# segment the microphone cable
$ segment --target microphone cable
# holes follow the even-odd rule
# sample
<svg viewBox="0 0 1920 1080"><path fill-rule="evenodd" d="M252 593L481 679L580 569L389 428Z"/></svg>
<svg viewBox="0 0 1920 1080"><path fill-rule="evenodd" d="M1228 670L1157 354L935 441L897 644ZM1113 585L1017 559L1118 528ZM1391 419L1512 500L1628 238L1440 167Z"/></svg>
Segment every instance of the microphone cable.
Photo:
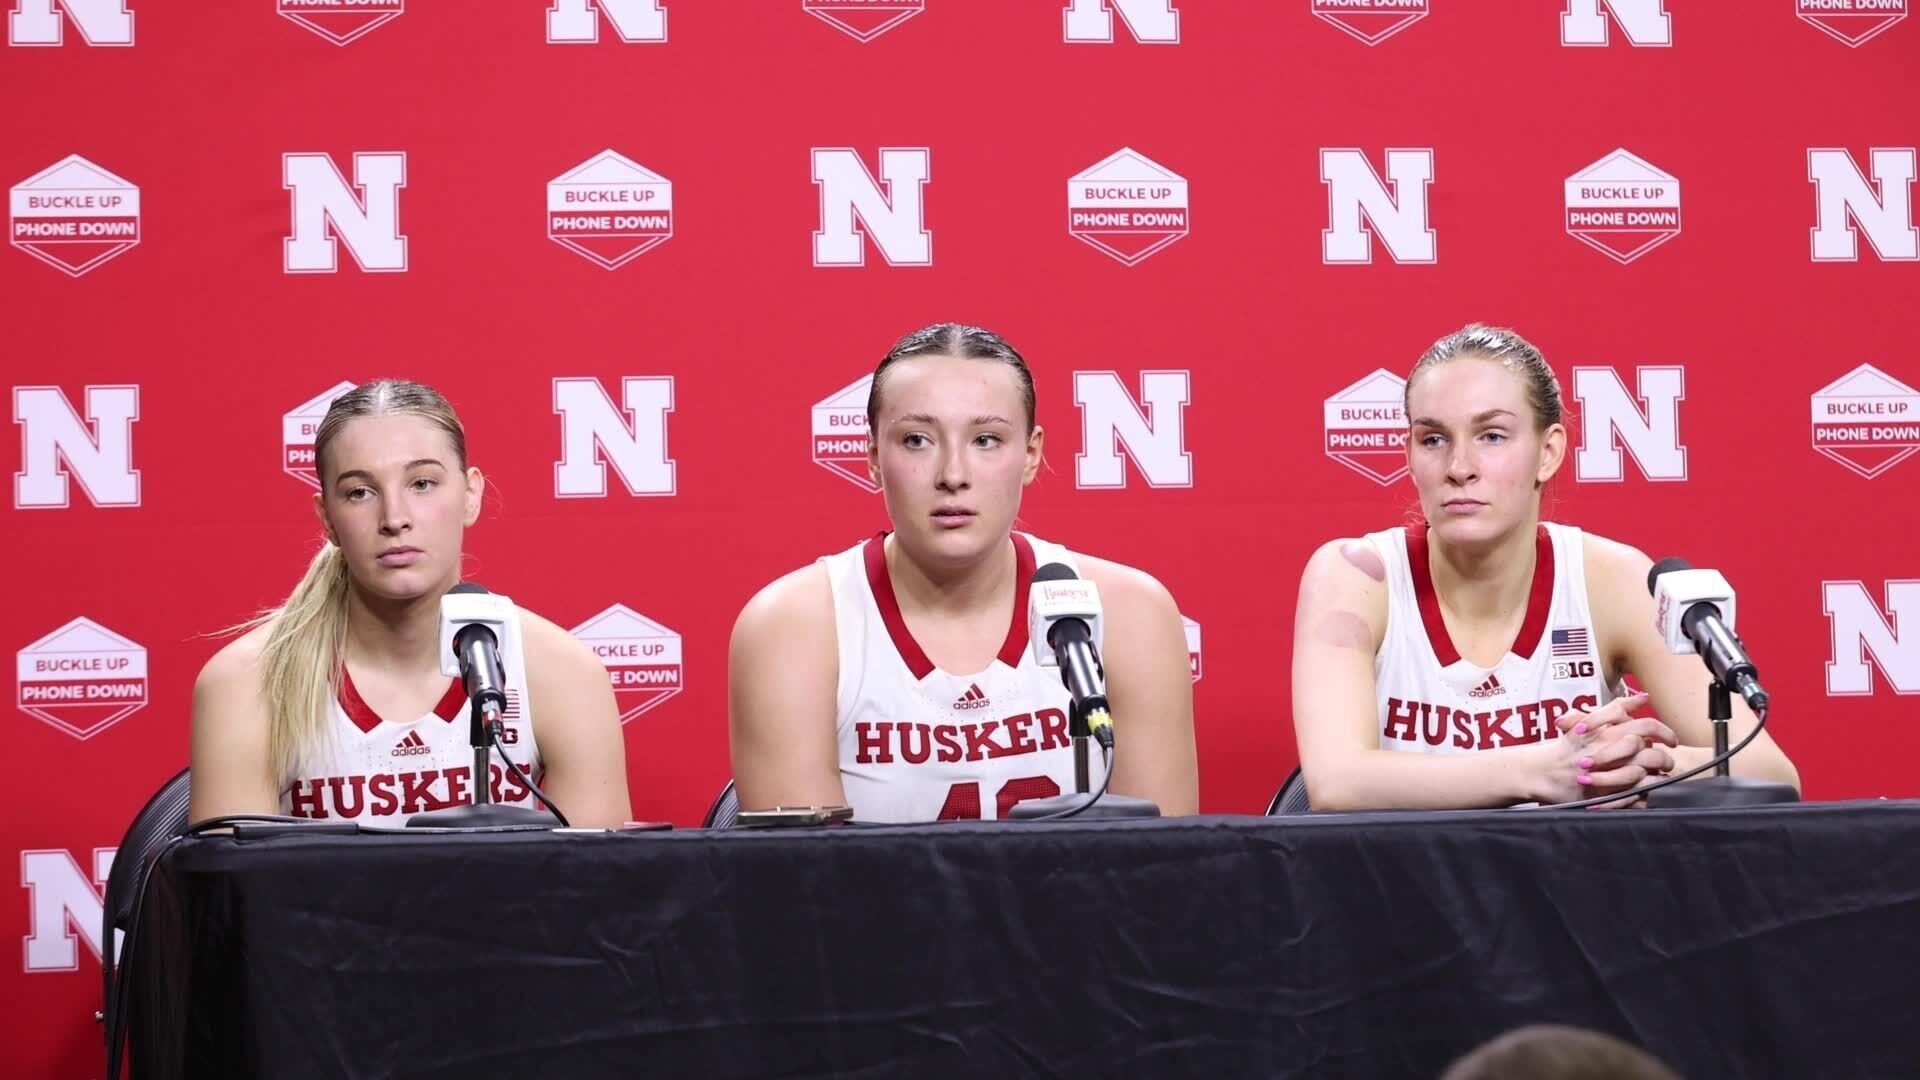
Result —
<svg viewBox="0 0 1920 1080"><path fill-rule="evenodd" d="M533 782L509 756L500 738L501 727L497 719L490 719L486 722L490 741L502 763L520 783L533 793L559 823L560 828L571 828L569 821L560 809L542 789L536 786ZM476 777L476 785L482 781Z"/></svg>
<svg viewBox="0 0 1920 1080"><path fill-rule="evenodd" d="M1109 741L1095 740L1101 742L1102 751L1103 775L1099 788L1085 800L1071 807L1028 820L1039 821L1061 820L1076 816L1091 807L1107 793L1111 780L1114 751Z"/></svg>

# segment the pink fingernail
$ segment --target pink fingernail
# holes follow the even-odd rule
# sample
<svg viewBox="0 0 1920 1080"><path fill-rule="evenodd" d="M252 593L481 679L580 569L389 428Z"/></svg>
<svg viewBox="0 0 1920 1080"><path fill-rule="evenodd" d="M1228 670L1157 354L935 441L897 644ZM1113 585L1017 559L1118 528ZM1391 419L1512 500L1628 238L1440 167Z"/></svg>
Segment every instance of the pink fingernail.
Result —
<svg viewBox="0 0 1920 1080"><path fill-rule="evenodd" d="M1592 758L1583 758L1579 763L1581 768L1586 769L1590 769L1592 764Z"/></svg>
<svg viewBox="0 0 1920 1080"><path fill-rule="evenodd" d="M1578 782L1582 785L1591 785L1592 781L1591 776L1583 774L1578 777Z"/></svg>
<svg viewBox="0 0 1920 1080"><path fill-rule="evenodd" d="M1583 722L1578 724L1577 724L1574 730L1576 734L1584 734L1588 729L1586 724Z"/></svg>

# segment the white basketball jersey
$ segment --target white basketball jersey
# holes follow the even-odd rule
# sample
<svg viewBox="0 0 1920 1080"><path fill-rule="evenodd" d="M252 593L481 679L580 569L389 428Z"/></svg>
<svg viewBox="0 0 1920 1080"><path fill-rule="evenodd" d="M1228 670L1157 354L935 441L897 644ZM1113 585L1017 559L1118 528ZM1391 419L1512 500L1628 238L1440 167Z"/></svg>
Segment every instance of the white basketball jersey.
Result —
<svg viewBox="0 0 1920 1080"><path fill-rule="evenodd" d="M331 820L343 819L401 826L415 813L473 804L473 756L468 699L458 678L452 679L444 695L429 714L401 721L381 717L361 698L344 666L337 696L329 705L326 735L282 788L281 811L296 817ZM534 736L520 636L507 635L507 655L501 657L508 682L501 743L513 762L538 784L542 764ZM500 763L500 748L490 751L490 800L507 805L535 807L534 795Z"/></svg>
<svg viewBox="0 0 1920 1080"><path fill-rule="evenodd" d="M1542 523L1537 534L1535 570L1525 617L1509 653L1490 669L1460 657L1446 629L1429 570L1426 527L1388 529L1365 537L1384 558L1390 599L1386 633L1374 663L1381 749L1430 753L1466 753L1528 744L1560 736L1555 721L1571 708L1589 712L1620 694L1605 681L1587 600L1581 531L1570 526Z"/></svg>
<svg viewBox="0 0 1920 1080"><path fill-rule="evenodd" d="M954 675L934 666L908 631L888 576L884 553L885 533L824 559L832 584L838 647L837 733L842 784L857 821L890 822L1003 818L1016 802L1074 791L1072 753L1068 732L1070 699L1056 668L1039 666L1028 643L1028 595L1036 566L1057 561L1079 572L1074 556L1058 545L1013 532L1017 568L1012 619L1000 651L983 672ZM1091 785L1096 790L1102 774L1098 748L1090 750Z"/></svg>

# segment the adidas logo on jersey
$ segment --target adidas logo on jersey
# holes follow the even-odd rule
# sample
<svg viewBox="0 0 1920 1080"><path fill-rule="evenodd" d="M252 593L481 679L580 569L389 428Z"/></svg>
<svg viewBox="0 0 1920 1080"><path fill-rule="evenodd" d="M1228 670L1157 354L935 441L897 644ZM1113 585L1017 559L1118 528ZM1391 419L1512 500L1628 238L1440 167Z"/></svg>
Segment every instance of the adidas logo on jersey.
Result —
<svg viewBox="0 0 1920 1080"><path fill-rule="evenodd" d="M1507 692L1495 674L1490 674L1484 682L1467 693L1470 698L1482 699L1503 695Z"/></svg>
<svg viewBox="0 0 1920 1080"><path fill-rule="evenodd" d="M391 756L397 757L423 755L432 753L431 747L427 746L417 732L410 732L399 741L391 752Z"/></svg>
<svg viewBox="0 0 1920 1080"><path fill-rule="evenodd" d="M987 707L991 704L990 700L979 688L976 684L970 684L968 690L951 706L956 710L967 710Z"/></svg>

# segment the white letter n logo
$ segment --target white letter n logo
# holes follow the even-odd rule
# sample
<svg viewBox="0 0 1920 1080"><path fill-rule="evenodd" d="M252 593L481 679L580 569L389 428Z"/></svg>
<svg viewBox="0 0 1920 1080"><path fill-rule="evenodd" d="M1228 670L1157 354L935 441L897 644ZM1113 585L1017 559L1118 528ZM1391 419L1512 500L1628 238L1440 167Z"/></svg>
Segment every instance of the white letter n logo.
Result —
<svg viewBox="0 0 1920 1080"><path fill-rule="evenodd" d="M676 488L676 463L667 456L667 417L674 409L673 377L623 377L623 409L616 409L597 378L557 378L553 380L554 410L562 419L562 457L555 467L555 497L603 497L607 495L606 463L610 461L630 495L673 495Z"/></svg>
<svg viewBox="0 0 1920 1080"><path fill-rule="evenodd" d="M134 16L126 9L125 0L18 0L8 18L8 44L16 46L57 46L63 43L64 23L56 7L64 10L88 46L132 46L134 42Z"/></svg>
<svg viewBox="0 0 1920 1080"><path fill-rule="evenodd" d="M1830 696L1856 696L1873 694L1872 667L1877 666L1897 695L1920 694L1920 597L1920 580L1891 580L1886 583L1886 612L1884 617L1863 583L1856 581L1823 581L1823 610L1831 622L1832 658L1826 667L1827 691Z"/></svg>
<svg viewBox="0 0 1920 1080"><path fill-rule="evenodd" d="M283 187L291 193L291 235L285 240L283 268L286 273L336 273L337 267L335 236L345 242L355 263L365 272L404 272L407 268L407 238L399 232L398 211L399 191L406 186L406 155L402 152L354 153L354 182L350 187L328 154L292 153L283 155Z"/></svg>
<svg viewBox="0 0 1920 1080"><path fill-rule="evenodd" d="M1376 231L1395 263L1430 264L1437 260L1437 238L1428 221L1428 189L1434 177L1433 152L1429 149L1390 149L1385 152L1386 173L1393 190L1391 194L1362 151L1350 148L1321 150L1321 181L1328 187L1329 225L1323 232L1323 262L1329 264L1366 264L1372 262L1372 237Z"/></svg>
<svg viewBox="0 0 1920 1080"><path fill-rule="evenodd" d="M812 177L820 192L820 227L813 237L813 262L816 267L864 265L863 227L889 266L932 266L931 234L925 227L925 188L930 176L930 151L925 148L884 148L879 151L880 181L876 181L856 151L846 148L813 148L812 153Z"/></svg>
<svg viewBox="0 0 1920 1080"><path fill-rule="evenodd" d="M97 959L102 951L101 931L104 914L102 896L115 856L114 848L97 848L92 851L93 875L90 881L67 849L21 851L21 882L29 897L29 933L24 940L24 969L28 972L72 971L79 968L76 936ZM116 932L114 946L117 955L123 934Z"/></svg>
<svg viewBox="0 0 1920 1080"><path fill-rule="evenodd" d="M1191 487L1193 482L1192 456L1184 445L1184 410L1191 400L1189 371L1144 371L1141 376L1141 404L1137 404L1116 372L1074 372L1075 401L1083 413L1083 451L1075 458L1077 488L1125 488L1126 473L1120 451L1124 448L1151 488Z"/></svg>
<svg viewBox="0 0 1920 1080"><path fill-rule="evenodd" d="M132 424L139 419L139 387L129 386L90 386L85 389L86 420L76 414L64 392L56 386L15 387L13 395L14 422L22 427L22 469L15 475L14 508L64 508L70 505L69 476L78 480L90 504L100 507L136 507L140 505L140 472L132 466Z"/></svg>

